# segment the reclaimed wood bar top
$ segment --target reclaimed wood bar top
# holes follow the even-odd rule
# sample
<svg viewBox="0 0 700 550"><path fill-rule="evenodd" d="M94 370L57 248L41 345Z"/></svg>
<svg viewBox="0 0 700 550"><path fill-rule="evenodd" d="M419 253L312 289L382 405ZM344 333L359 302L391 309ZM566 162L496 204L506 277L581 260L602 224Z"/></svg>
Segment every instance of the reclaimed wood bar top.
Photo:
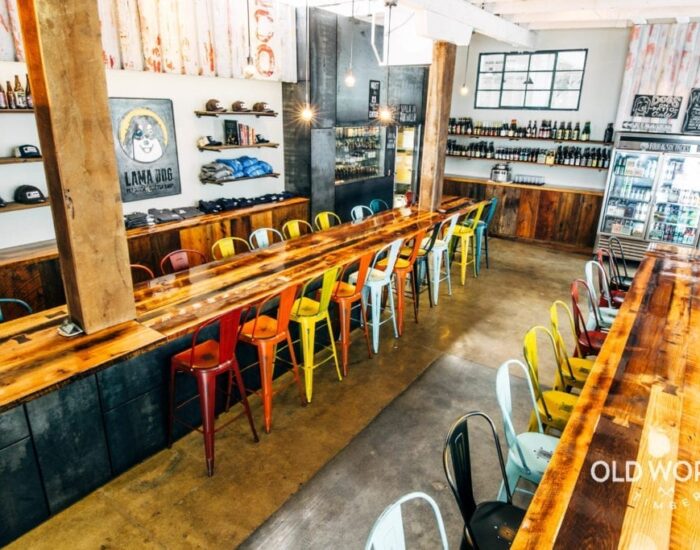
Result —
<svg viewBox="0 0 700 550"><path fill-rule="evenodd" d="M332 266L350 264L368 251L377 250L397 238L408 238L452 213L465 213L475 204L469 199L448 196L442 203L442 212L430 212L407 208L390 210L367 218L363 221L347 223L297 239L276 244L264 249L238 255L230 259L212 262L175 274L160 277L135 287L137 315L136 320L90 335L83 335L68 339L58 335L56 329L67 316L65 305L0 324L0 411L56 388L75 378L149 350L164 342L192 332L195 326L231 308L251 305L291 284L301 284Z"/></svg>
<svg viewBox="0 0 700 550"><path fill-rule="evenodd" d="M700 547L700 251L666 245L651 246L640 266L629 293L597 359L548 468L537 490L512 547L516 549L567 548L623 548L628 549Z"/></svg>
<svg viewBox="0 0 700 550"><path fill-rule="evenodd" d="M565 193L570 193L586 195L593 195L602 197L604 194L604 189L599 189L590 187L554 185L546 183L542 185L532 185L509 182L499 182L486 178L481 177L456 174L445 174L445 180L453 182L471 184L477 184L516 188L543 191L549 191Z"/></svg>

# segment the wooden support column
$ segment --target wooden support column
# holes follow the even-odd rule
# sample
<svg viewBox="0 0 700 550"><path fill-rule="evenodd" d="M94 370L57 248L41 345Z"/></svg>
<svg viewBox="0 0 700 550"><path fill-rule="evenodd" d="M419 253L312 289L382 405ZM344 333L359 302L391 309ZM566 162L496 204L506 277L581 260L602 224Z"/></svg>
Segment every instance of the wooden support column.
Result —
<svg viewBox="0 0 700 550"><path fill-rule="evenodd" d="M97 2L81 0L22 0L18 5L39 134L69 314L86 332L92 333L135 317L135 310L110 117L98 14Z"/></svg>
<svg viewBox="0 0 700 550"><path fill-rule="evenodd" d="M429 210L436 210L441 202L446 154L446 147L456 55L456 45L446 42L436 41L433 47L433 58L429 73L429 79L425 121L425 127L420 182L419 208Z"/></svg>

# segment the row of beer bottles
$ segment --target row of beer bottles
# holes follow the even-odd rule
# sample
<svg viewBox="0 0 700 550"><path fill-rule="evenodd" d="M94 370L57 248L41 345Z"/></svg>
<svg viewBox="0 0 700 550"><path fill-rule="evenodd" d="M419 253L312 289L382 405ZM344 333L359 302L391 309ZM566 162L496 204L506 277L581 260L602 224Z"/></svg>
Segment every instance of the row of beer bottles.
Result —
<svg viewBox="0 0 700 550"><path fill-rule="evenodd" d="M7 90L3 89L1 82L0 84L0 109L32 109L34 106L28 75L26 79L26 90L23 88L18 75L14 76L14 88L9 81L5 81Z"/></svg>

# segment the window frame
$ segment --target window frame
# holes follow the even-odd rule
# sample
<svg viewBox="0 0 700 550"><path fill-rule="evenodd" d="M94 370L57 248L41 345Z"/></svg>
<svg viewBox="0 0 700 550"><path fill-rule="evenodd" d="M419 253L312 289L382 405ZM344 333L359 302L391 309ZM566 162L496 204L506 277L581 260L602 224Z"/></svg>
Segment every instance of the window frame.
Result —
<svg viewBox="0 0 700 550"><path fill-rule="evenodd" d="M570 49L540 50L529 52L514 51L504 52L481 52L478 57L475 92L474 97L474 109L507 110L527 110L550 111L576 111L580 109L581 96L583 88L588 57L588 48L572 48ZM547 73L552 75L551 82L548 89L534 88L529 88L530 84L525 84L522 90L516 89L504 89L507 73L517 73L526 71L526 79L533 73ZM579 70L557 70L559 55L568 52L584 52L583 68ZM560 108L552 107L552 100L554 92L578 92L576 108ZM581 73L581 81L578 89L567 89L555 87L557 73L565 73L568 72ZM551 70L531 70L532 56L541 54L554 54L554 62ZM528 55L527 70L506 71L506 60L509 55ZM502 71L482 71L482 56L502 55ZM527 91L534 92L549 92L547 106L526 106ZM504 92L523 92L523 106L503 106L503 95ZM497 89L481 89L481 75L501 74L500 85ZM478 106L479 92L498 92L498 106Z"/></svg>

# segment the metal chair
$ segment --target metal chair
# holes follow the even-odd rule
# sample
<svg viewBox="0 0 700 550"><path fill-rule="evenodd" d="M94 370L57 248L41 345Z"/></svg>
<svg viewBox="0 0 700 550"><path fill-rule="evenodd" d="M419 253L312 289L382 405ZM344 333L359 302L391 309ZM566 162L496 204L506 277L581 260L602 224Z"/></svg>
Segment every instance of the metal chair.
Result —
<svg viewBox="0 0 700 550"><path fill-rule="evenodd" d="M461 284L465 286L467 266L473 263L473 271L475 278L478 274L477 269L477 250L476 233L484 208L488 203L485 201L478 203L476 208L468 213L461 222L454 227L452 240L448 243L450 247L450 266L458 247L460 250L460 272ZM470 242L472 250L472 261L469 260L469 256Z"/></svg>
<svg viewBox="0 0 700 550"><path fill-rule="evenodd" d="M458 220L459 214L454 214L442 222L440 230L441 237L435 240L430 255L430 260L433 279L432 284L433 297L432 302L434 305L438 305L439 290L440 282L446 279L448 288L448 295L452 295L449 253L448 249ZM445 270L444 277L441 277L441 266L444 265Z"/></svg>
<svg viewBox="0 0 700 550"><path fill-rule="evenodd" d="M597 262L603 266L607 265L606 276L606 282L608 283L610 302L607 301L602 290L600 288L601 296L600 306L608 306L618 308L622 305L628 291L612 288L612 283L611 283L614 273L614 269L611 255L609 250L605 248L600 248L594 252L594 257Z"/></svg>
<svg viewBox="0 0 700 550"><path fill-rule="evenodd" d="M579 305L581 298L579 289L583 289L586 292L590 303L590 295L585 281L578 279L572 282L570 290L572 308L572 312L574 319L574 327L576 335L577 343L580 349L580 357L586 357L592 355L598 355L606 338L606 333L595 326L589 328L582 309ZM589 302L589 315L592 309ZM594 309L592 315L595 315Z"/></svg>
<svg viewBox="0 0 700 550"><path fill-rule="evenodd" d="M317 231L321 231L329 229L334 226L342 224L342 221L338 215L333 212L328 211L324 211L317 214L314 219L314 225Z"/></svg>
<svg viewBox="0 0 700 550"><path fill-rule="evenodd" d="M369 216L372 216L374 213L372 209L367 206L363 205L358 205L353 207L351 211L351 217L353 221L360 221Z"/></svg>
<svg viewBox="0 0 700 550"><path fill-rule="evenodd" d="M196 265L200 265L206 263L206 256L197 250L187 249L180 249L169 253L160 260L160 269L162 274L174 273L186 270Z"/></svg>
<svg viewBox="0 0 700 550"><path fill-rule="evenodd" d="M433 512L437 524L443 550L448 550L447 537L441 513L437 504L430 496L422 492L413 492L405 495L387 507L375 522L366 541L365 550L405 550L406 546L401 508L402 504L412 500L423 500L429 504Z"/></svg>
<svg viewBox="0 0 700 550"><path fill-rule="evenodd" d="M249 243L252 250L256 250L266 248L275 243L284 241L284 236L277 230L273 228L259 228L252 232L249 238Z"/></svg>
<svg viewBox="0 0 700 550"><path fill-rule="evenodd" d="M550 306L550 314L551 332L554 338L557 352L557 358L560 364L560 371L564 379L558 379L554 389L560 389L569 392L575 388L582 389L594 365L594 361L586 358L582 356L581 347L576 337L575 322L571 311L563 301L557 300ZM560 329L561 324L559 321L559 309L563 309L569 322L571 333L575 343L574 352L574 356L570 357Z"/></svg>
<svg viewBox="0 0 700 550"><path fill-rule="evenodd" d="M152 270L148 267L144 265L140 264L130 264L133 285L138 283L147 281L156 277Z"/></svg>
<svg viewBox="0 0 700 550"><path fill-rule="evenodd" d="M621 242L618 238L613 236L609 238L608 247L611 258L611 266L613 271L610 283L613 289L628 291L632 283L633 279L628 272L626 260ZM619 269L621 265L622 270Z"/></svg>
<svg viewBox="0 0 700 550"><path fill-rule="evenodd" d="M541 480L559 440L558 438L545 434L537 404L534 389L526 366L520 360L508 360L499 367L496 378L496 392L503 419L505 435L509 450L505 471L509 486L513 492L521 491L531 495L533 493L517 487L520 477L537 485ZM516 366L524 375L528 388L532 406L532 411L537 421L537 432L528 431L518 434L515 429L512 419L512 402L510 366ZM506 497L505 483L502 483L497 500L507 502Z"/></svg>
<svg viewBox="0 0 700 550"><path fill-rule="evenodd" d="M304 220L298 219L287 221L282 227L282 233L285 239L288 240L294 239L307 234L313 233L313 228L311 224Z"/></svg>
<svg viewBox="0 0 700 550"><path fill-rule="evenodd" d="M595 260L586 262L584 269L587 284L590 291L593 304L603 327L609 328L617 317L619 309L611 306L604 306L600 303L611 303L612 299L605 271L603 266Z"/></svg>
<svg viewBox="0 0 700 550"><path fill-rule="evenodd" d="M211 250L212 256L215 260L219 260L231 257L240 252L247 252L251 250L249 243L244 239L237 237L224 237L224 238L217 240L213 245Z"/></svg>
<svg viewBox="0 0 700 550"><path fill-rule="evenodd" d="M370 201L369 207L374 214L378 213L383 211L390 210L389 206L384 200L375 198Z"/></svg>
<svg viewBox="0 0 700 550"><path fill-rule="evenodd" d="M512 494L509 486L499 440L493 421L484 412L472 411L458 419L451 427L447 436L443 453L443 464L447 480L458 504L464 523L463 542L476 549L488 549L509 548L525 515L525 511L512 504ZM505 487L506 502L498 501L487 501L477 504L474 497L472 480L468 422L471 417L480 417L486 420L490 428L496 448L502 481Z"/></svg>
<svg viewBox="0 0 700 550"><path fill-rule="evenodd" d="M212 476L214 471L214 438L215 432L230 424L233 420L215 429L216 380L219 375L227 373L228 381L225 410L229 409L232 390L234 382L239 391L244 412L248 419L254 439L257 443L258 438L235 353L241 318L241 309L235 309L199 325L193 334L191 347L179 353L171 358L169 391L168 440L168 447L172 446L172 428L175 420L191 428L197 429L175 418L175 410L187 404L190 399L179 405L175 405L175 383L176 373L181 372L195 377L198 385L202 422L201 432L204 436L206 464L208 476ZM218 322L219 326L219 340L211 339L198 343L199 334L204 328Z"/></svg>
<svg viewBox="0 0 700 550"><path fill-rule="evenodd" d="M496 212L498 201L498 197L491 197L489 205L483 220L480 220L477 226L476 241L477 265L477 274L480 270L482 251L482 244L484 250L487 270L489 267L489 247L490 227Z"/></svg>
<svg viewBox="0 0 700 550"><path fill-rule="evenodd" d="M9 298L0 298L0 323L5 321L4 315L1 308L2 304L15 304L26 310L27 314L33 313L32 308L24 301L19 299Z"/></svg>

